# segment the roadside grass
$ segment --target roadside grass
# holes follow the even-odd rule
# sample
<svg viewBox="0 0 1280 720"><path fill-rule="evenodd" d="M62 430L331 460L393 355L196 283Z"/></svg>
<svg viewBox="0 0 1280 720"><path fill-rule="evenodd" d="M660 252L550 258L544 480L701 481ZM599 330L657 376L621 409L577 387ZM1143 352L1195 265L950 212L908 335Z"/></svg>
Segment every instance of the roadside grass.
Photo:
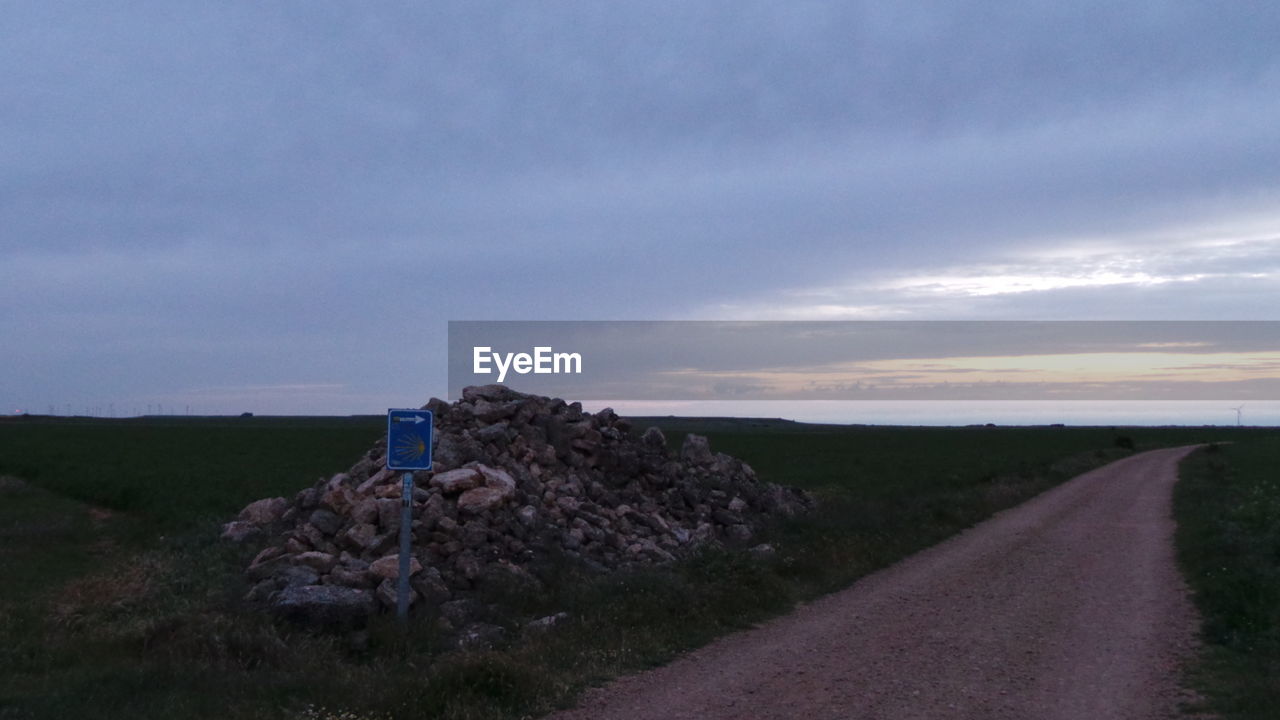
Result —
<svg viewBox="0 0 1280 720"><path fill-rule="evenodd" d="M1235 444L1211 446L1185 459L1175 491L1175 512L1178 523L1177 543L1180 561L1202 615L1202 646L1199 662L1192 675L1192 684L1205 696L1207 708L1225 720L1259 720L1275 718L1280 707L1280 474L1280 438L1273 436Z"/></svg>
<svg viewBox="0 0 1280 720"><path fill-rule="evenodd" d="M0 588L0 718L409 718L503 719L534 716L568 704L584 687L664 662L723 633L750 626L895 561L1073 475L1128 453L1107 428L845 428L829 426L763 427L720 421L709 432L713 448L747 459L764 479L807 487L823 499L816 513L776 525L756 540L775 546L771 555L711 547L670 567L640 569L604 577L583 577L568 563L551 566L542 588L514 588L494 600L491 621L508 629L508 639L490 651L450 652L429 614L414 617L406 637L389 616L374 619L363 638L305 631L267 618L240 603L245 588L240 572L254 551L217 542L218 523L256 497L290 493L349 464L381 433L381 419L250 419L0 423L0 472L23 477L22 489L0 499L0 519L18 529L5 536L3 556L26 579ZM1249 431L1125 429L1140 448L1246 436ZM566 611L571 619L546 633L518 632L523 620ZM678 447L685 427L667 420L668 439ZM115 511L107 522L94 521L90 505ZM689 421L687 429L707 431L705 423Z"/></svg>

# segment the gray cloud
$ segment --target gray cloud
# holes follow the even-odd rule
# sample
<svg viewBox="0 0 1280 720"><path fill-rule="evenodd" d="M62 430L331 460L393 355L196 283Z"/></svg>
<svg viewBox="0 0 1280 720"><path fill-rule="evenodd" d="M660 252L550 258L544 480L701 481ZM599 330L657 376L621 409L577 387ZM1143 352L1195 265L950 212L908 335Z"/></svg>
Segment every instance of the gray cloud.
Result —
<svg viewBox="0 0 1280 720"><path fill-rule="evenodd" d="M1187 228L1251 218L1278 238L1280 67L1274 49L1280 13L1271 3L1088 4L656 3L610 5L463 3L131 3L126 9L96 3L10 3L0 40L0 329L22 355L0 375L0 403L31 406L221 386L336 384L347 389L332 410L366 410L360 401L443 392L445 320L486 318L826 317L820 303L873 317L1272 318L1278 295L1274 252L1196 253L1151 250ZM1129 275L1209 274L1165 284L1117 283L976 296L952 289L885 288L904 279L960 273L981 277L1012 267L1037 277L1105 272L1118 256ZM1040 257L1080 236L1114 243L1113 262Z"/></svg>

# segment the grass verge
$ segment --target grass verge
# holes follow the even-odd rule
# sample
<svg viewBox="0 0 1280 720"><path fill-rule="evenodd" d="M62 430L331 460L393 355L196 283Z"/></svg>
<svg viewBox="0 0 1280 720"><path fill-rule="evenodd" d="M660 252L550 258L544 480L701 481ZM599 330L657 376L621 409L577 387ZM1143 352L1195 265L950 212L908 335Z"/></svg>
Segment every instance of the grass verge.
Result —
<svg viewBox="0 0 1280 720"><path fill-rule="evenodd" d="M1206 708L1227 720L1261 720L1275 718L1280 707L1280 475L1280 439L1274 436L1226 445L1212 445L1184 460L1175 492L1175 512L1178 523L1177 542L1179 559L1203 618L1201 657L1190 680L1206 699Z"/></svg>

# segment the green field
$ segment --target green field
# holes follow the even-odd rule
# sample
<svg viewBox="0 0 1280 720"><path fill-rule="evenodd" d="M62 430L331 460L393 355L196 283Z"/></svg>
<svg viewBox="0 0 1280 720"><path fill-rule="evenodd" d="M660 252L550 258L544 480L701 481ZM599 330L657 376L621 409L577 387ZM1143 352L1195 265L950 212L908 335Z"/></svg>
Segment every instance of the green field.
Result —
<svg viewBox="0 0 1280 720"><path fill-rule="evenodd" d="M1091 467L1130 452L1116 444L1124 436L1138 448L1236 439L1241 449L1276 433L1246 429L1072 428L901 428L820 426L717 420L658 420L674 445L687 429L709 434L713 448L747 459L764 479L812 489L823 501L813 515L773 527L765 539L779 550L761 559L744 552L708 550L671 567L566 581L541 592L491 598L502 611L492 619L513 629L509 643L492 652L447 653L429 617L416 618L406 639L387 618L374 622L366 638L311 633L272 621L240 604L242 568L254 549L228 547L216 540L218 524L257 497L289 494L351 464L384 431L382 417L368 418L244 418L101 420L6 419L0 422L0 477L0 488L0 704L0 718L325 717L349 710L357 717L511 718L533 715L564 705L583 688L624 672L660 663L723 632L750 625L903 557ZM548 635L522 636L514 632L519 620L565 610L572 620Z"/></svg>
<svg viewBox="0 0 1280 720"><path fill-rule="evenodd" d="M292 493L317 479L349 466L385 429L385 417L341 418L163 418L130 420L56 419L0 420L0 474L21 477L63 496L136 516L148 529L172 532L237 512L246 502L259 497Z"/></svg>

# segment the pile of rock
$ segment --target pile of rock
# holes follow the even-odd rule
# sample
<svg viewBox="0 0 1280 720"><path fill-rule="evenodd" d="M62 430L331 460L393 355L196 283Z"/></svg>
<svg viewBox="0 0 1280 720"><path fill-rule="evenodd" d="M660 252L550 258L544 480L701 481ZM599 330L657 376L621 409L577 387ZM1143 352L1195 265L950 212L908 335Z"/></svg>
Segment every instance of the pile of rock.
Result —
<svg viewBox="0 0 1280 720"><path fill-rule="evenodd" d="M697 544L713 541L744 545L769 517L802 513L813 501L799 491L759 481L749 465L722 453L713 453L704 437L688 435L679 454L671 452L661 431L651 427L637 438L627 421L607 409L591 415L577 403L522 394L500 385L466 388L461 399L451 405L433 398L425 408L434 412L433 471L415 473L411 571L412 603L436 606L447 619L486 583L535 583L539 563L554 557L604 572L631 564L669 561ZM294 499L270 498L252 503L224 529L224 537L238 541L264 536L272 540L246 570L253 586L248 599L270 602L278 611L325 623L358 618L395 605L401 507L399 474L386 469L383 439L351 468L298 493Z"/></svg>

